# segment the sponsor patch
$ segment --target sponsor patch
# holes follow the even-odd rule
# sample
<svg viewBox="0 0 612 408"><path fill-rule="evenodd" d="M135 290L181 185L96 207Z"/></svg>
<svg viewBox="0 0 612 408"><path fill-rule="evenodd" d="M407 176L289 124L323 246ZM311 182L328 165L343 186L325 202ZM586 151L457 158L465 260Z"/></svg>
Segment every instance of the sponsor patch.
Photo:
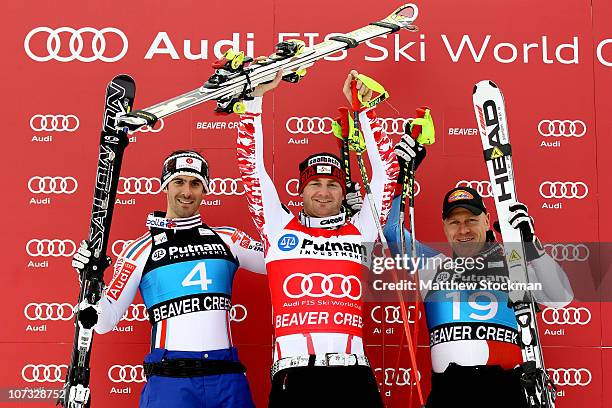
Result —
<svg viewBox="0 0 612 408"><path fill-rule="evenodd" d="M159 244L167 242L168 240L167 236L165 232L161 232L163 233L158 234L153 237L154 239L155 244L159 245Z"/></svg>
<svg viewBox="0 0 612 408"><path fill-rule="evenodd" d="M202 236L208 236L215 235L214 231L204 228L200 227L199 226L198 231L201 237Z"/></svg>
<svg viewBox="0 0 612 408"><path fill-rule="evenodd" d="M109 286L107 290L107 296L117 301L125 287L128 280L133 272L136 268L136 265L125 260L120 270L114 277Z"/></svg>
<svg viewBox="0 0 612 408"><path fill-rule="evenodd" d="M166 256L166 250L163 248L159 248L152 252L151 259L154 261L158 261L164 257Z"/></svg>
<svg viewBox="0 0 612 408"><path fill-rule="evenodd" d="M470 200L475 199L473 195L467 191L463 190L456 190L449 196L447 202L451 203L452 202L460 200Z"/></svg>
<svg viewBox="0 0 612 408"><path fill-rule="evenodd" d="M331 174L332 170L331 166L327 165L318 165L317 168L317 174Z"/></svg>
<svg viewBox="0 0 612 408"><path fill-rule="evenodd" d="M185 168L194 170L198 172L201 172L202 166L202 160L198 159L199 158L187 157L178 157L176 161L176 168L177 170L181 169L185 169Z"/></svg>
<svg viewBox="0 0 612 408"><path fill-rule="evenodd" d="M232 242L237 242L242 236L241 231L237 230L235 230L233 234L232 234L230 238L231 238Z"/></svg>
<svg viewBox="0 0 612 408"><path fill-rule="evenodd" d="M293 234L285 234L279 238L278 243L279 248L283 251L288 251L292 250L298 246L299 240L297 236Z"/></svg>

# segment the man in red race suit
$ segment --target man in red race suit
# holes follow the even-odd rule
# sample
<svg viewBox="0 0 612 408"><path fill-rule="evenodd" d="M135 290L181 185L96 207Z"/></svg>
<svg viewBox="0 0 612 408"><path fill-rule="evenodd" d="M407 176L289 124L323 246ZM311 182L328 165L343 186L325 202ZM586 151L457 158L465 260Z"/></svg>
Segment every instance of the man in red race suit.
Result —
<svg viewBox="0 0 612 408"><path fill-rule="evenodd" d="M392 144L372 109L360 109L359 116L372 170L371 191L377 214L373 214L369 206L365 206L355 215L349 218L341 204L346 192L344 172L340 160L331 153L320 153L309 156L300 165L299 191L303 199L304 208L296 217L281 203L275 187L263 164L262 95L277 86L282 76L278 76L270 83L258 86L253 93L254 99L246 102L246 113L241 116L237 145L238 160L251 214L264 242L264 252L273 309L274 340L274 362L271 370L272 388L269 399L269 407L382 407L379 391L363 347L362 314L363 292L361 274L369 263L372 248L364 244L374 242L378 235L374 217L378 216L383 225L389 211L398 168ZM351 71L344 84L344 93L351 102L351 82L357 78L357 72ZM363 101L369 101L373 92L358 80L356 85Z"/></svg>

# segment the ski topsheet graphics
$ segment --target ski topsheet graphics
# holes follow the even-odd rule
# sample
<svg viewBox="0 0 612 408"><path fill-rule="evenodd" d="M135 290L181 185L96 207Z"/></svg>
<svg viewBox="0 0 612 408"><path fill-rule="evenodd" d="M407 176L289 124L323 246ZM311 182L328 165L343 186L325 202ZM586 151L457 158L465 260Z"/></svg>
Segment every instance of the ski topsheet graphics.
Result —
<svg viewBox="0 0 612 408"><path fill-rule="evenodd" d="M503 96L496 84L487 79L476 84L473 91L473 103L482 141L484 157L488 170L494 198L509 271L510 282L528 283L525 254L520 231L510 226L509 207L517 202L511 150ZM546 373L536 318L536 306L530 292L515 290L509 292L509 298L517 319L519 332L519 342L522 352L525 372L521 380L526 391L530 407L538 407L547 408L554 407L555 388Z"/></svg>
<svg viewBox="0 0 612 408"><path fill-rule="evenodd" d="M232 50L224 56L227 63L222 66L216 63L212 66L218 70L202 87L123 117L120 124L128 126L131 131L145 125L153 126L158 119L178 112L209 100L217 100L217 111L225 112L238 111L238 100L248 95L257 85L273 80L278 71L282 71L284 80L296 82L306 69L322 58L340 51L355 47L366 41L383 35L392 33L404 28L415 32L418 28L412 24L418 16L418 7L413 4L405 4L382 20L372 23L346 34L333 36L327 40L312 47L304 47L300 41L284 41L276 45L276 53L261 61L252 62L252 59Z"/></svg>
<svg viewBox="0 0 612 408"><path fill-rule="evenodd" d="M71 361L67 374L64 394L58 402L66 408L80 408L89 407L90 403L89 397L90 393L89 385L90 375L89 365L93 335L93 328L97 321L100 300L103 294L104 284L103 277L104 271L110 264L106 252L123 154L128 142L127 128L116 129L116 118L130 112L134 102L135 84L132 78L126 75L118 75L107 86L93 202L88 238L92 255L91 259L80 276L81 284L75 322L75 333Z"/></svg>

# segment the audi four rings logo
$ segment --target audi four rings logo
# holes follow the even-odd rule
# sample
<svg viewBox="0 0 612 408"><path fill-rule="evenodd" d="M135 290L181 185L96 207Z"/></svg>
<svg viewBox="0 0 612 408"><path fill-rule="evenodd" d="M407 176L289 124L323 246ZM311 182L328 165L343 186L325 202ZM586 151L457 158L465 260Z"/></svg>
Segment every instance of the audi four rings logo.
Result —
<svg viewBox="0 0 612 408"><path fill-rule="evenodd" d="M398 323L398 324L402 323L401 311L400 306L396 306L388 305L383 308L380 304L371 309L371 317L373 322L379 324L383 323L383 317L385 323L390 324ZM414 312L415 306L410 304L407 308L408 323L414 323ZM384 309L384 315L382 314ZM419 318L421 317L419 312Z"/></svg>
<svg viewBox="0 0 612 408"><path fill-rule="evenodd" d="M468 187L473 189L477 191L479 195L485 198L488 197L492 197L493 195L492 187L490 181L462 180L456 183L456 187Z"/></svg>
<svg viewBox="0 0 612 408"><path fill-rule="evenodd" d="M331 134L333 119L329 117L289 117L286 122L286 130L292 134ZM409 122L410 118L379 118L382 122L382 126L386 133L390 135L400 135L404 133L405 124Z"/></svg>
<svg viewBox="0 0 612 408"><path fill-rule="evenodd" d="M328 296L334 298L342 298L347 297L353 300L360 300L362 293L361 281L356 276L347 276L340 274L325 274L316 272L311 274L297 273L293 273L286 278L283 284L283 289L286 296L290 298L300 298L306 296L317 298ZM293 289L289 291L289 287L292 282L296 282L291 285ZM295 287L297 282L299 288L299 292Z"/></svg>
<svg viewBox="0 0 612 408"><path fill-rule="evenodd" d="M147 125L145 125L139 128L135 131L129 133L134 133L138 132L145 133L157 133L164 129L165 124L162 118L160 118L154 127L150 127Z"/></svg>
<svg viewBox="0 0 612 408"><path fill-rule="evenodd" d="M76 60L83 62L93 62L99 60L105 62L116 62L125 56L128 50L128 39L122 31L113 27L109 27L98 29L87 27L76 29L69 27L60 27L56 29L48 27L37 27L29 32L25 38L24 43L24 48L28 56L35 61L42 62L53 60L60 62L68 62ZM38 55L32 51L31 43L33 38L40 33L46 43L46 53ZM117 38L121 41L122 47L118 53L107 52L107 41L116 41ZM67 45L59 35L66 32L70 37ZM91 41L90 47L84 47L85 40ZM89 52L82 52L86 49L91 48L91 56ZM82 34L92 34L85 36Z"/></svg>
<svg viewBox="0 0 612 408"><path fill-rule="evenodd" d="M32 176L28 182L28 188L31 193L38 194L72 194L78 189L78 183L76 179L70 176L66 177L36 176Z"/></svg>
<svg viewBox="0 0 612 408"><path fill-rule="evenodd" d="M384 385L389 386L411 386L416 385L416 381L412 381L411 370L412 369L399 367L397 370L394 368L385 368L384 373L383 383L380 383L380 387L384 383ZM375 368L374 371L375 375L379 374L384 370L382 368ZM419 379L421 378L421 373L417 371Z"/></svg>
<svg viewBox="0 0 612 408"><path fill-rule="evenodd" d="M240 304L236 304L231 307L230 312L230 321L238 323L243 321L247 318L248 314L248 310L247 309L244 305Z"/></svg>
<svg viewBox="0 0 612 408"><path fill-rule="evenodd" d="M59 365L53 364L27 364L22 369L21 375L23 380L27 382L63 382L67 373L68 366L64 364Z"/></svg>
<svg viewBox="0 0 612 408"><path fill-rule="evenodd" d="M28 303L24 309L24 316L31 321L66 321L71 320L74 315L74 305L67 303Z"/></svg>
<svg viewBox="0 0 612 408"><path fill-rule="evenodd" d="M591 320L591 313L589 309L585 307L574 307L552 308L548 307L543 310L542 315L542 320L548 324L571 325L587 325Z"/></svg>
<svg viewBox="0 0 612 408"><path fill-rule="evenodd" d="M59 114L53 115L49 114L45 115L37 114L30 119L30 126L33 131L41 132L44 131L73 132L78 129L80 122L77 116L71 114L65 115Z"/></svg>
<svg viewBox="0 0 612 408"><path fill-rule="evenodd" d="M589 259L590 255L590 251L589 247L584 244L545 244L544 248L550 255L555 261L585 261Z"/></svg>
<svg viewBox="0 0 612 408"><path fill-rule="evenodd" d="M568 181L564 182L558 181L545 181L540 184L539 191L542 197L550 199L550 198L581 199L585 198L589 192L588 186L583 182L572 182Z"/></svg>
<svg viewBox="0 0 612 408"><path fill-rule="evenodd" d="M133 240L118 240L114 241L111 247L111 250L114 256L119 257L120 255L127 246L134 242Z"/></svg>
<svg viewBox="0 0 612 408"><path fill-rule="evenodd" d="M122 317L121 320L129 322L137 321L142 322L147 321L149 317L145 304L131 304L126 311Z"/></svg>
<svg viewBox="0 0 612 408"><path fill-rule="evenodd" d="M579 120L541 120L538 125L538 130L539 134L545 137L553 136L554 137L581 137L585 135L587 131L587 126L583 121Z"/></svg>
<svg viewBox="0 0 612 408"><path fill-rule="evenodd" d="M117 190L117 194L130 194L132 195L137 194L141 195L150 194L158 194L161 190L161 183L159 178L137 177L120 177Z"/></svg>
<svg viewBox="0 0 612 408"><path fill-rule="evenodd" d="M142 365L114 365L109 368L108 373L108 377L112 382L117 383L123 382L128 383L141 383L146 382L146 378L144 374L144 370Z"/></svg>
<svg viewBox="0 0 612 408"><path fill-rule="evenodd" d="M559 368L555 369L549 368L547 370L550 376L553 383L558 386L586 386L591 383L592 379L592 375L590 371L586 368Z"/></svg>
<svg viewBox="0 0 612 408"><path fill-rule="evenodd" d="M28 255L36 257L36 256L45 257L61 257L59 256L69 257L75 254L77 247L73 240L47 239L31 239L26 244L26 251Z"/></svg>
<svg viewBox="0 0 612 408"><path fill-rule="evenodd" d="M224 195L228 196L235 195L245 195L245 190L243 185L241 179L225 178L214 178L210 180L209 186L210 190L210 194L217 195Z"/></svg>

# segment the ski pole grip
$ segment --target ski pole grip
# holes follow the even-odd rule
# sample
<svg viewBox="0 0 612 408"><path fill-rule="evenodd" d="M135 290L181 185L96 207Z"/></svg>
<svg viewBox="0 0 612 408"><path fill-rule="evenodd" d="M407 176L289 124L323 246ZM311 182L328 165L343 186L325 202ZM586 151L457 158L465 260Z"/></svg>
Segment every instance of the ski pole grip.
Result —
<svg viewBox="0 0 612 408"><path fill-rule="evenodd" d="M416 123L413 127L412 125L411 134L412 138L416 140L421 133L422 131L422 126L417 124ZM416 109L416 118L424 118L425 116L426 111L427 107L421 107Z"/></svg>
<svg viewBox="0 0 612 408"><path fill-rule="evenodd" d="M360 105L357 88L356 87L356 81L354 78L351 82L352 103L352 107L354 111L358 111L360 109Z"/></svg>

